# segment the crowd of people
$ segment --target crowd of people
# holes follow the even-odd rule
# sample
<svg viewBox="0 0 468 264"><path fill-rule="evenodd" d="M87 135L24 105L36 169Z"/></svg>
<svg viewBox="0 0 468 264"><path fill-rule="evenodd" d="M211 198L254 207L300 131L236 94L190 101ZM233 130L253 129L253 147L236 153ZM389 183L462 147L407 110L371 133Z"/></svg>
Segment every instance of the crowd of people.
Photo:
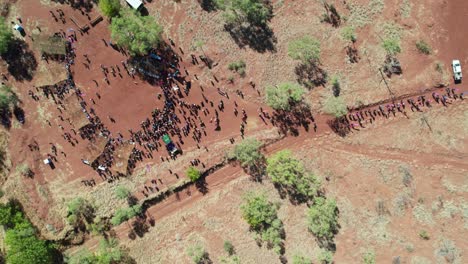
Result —
<svg viewBox="0 0 468 264"><path fill-rule="evenodd" d="M422 112L424 108L429 108L435 105L442 105L446 108L455 101L453 100L464 100L464 93L458 88L451 88L447 87L438 92L436 91L432 92L431 95L420 95L413 98L408 98L396 100L391 103L379 105L375 107L362 109L350 112L342 118L339 118L339 123L335 122L332 123L332 128L340 132L344 133L348 131L356 131L365 128L367 124L372 124L379 118L390 118L391 116L395 117L400 114L408 118L408 111L415 112Z"/></svg>

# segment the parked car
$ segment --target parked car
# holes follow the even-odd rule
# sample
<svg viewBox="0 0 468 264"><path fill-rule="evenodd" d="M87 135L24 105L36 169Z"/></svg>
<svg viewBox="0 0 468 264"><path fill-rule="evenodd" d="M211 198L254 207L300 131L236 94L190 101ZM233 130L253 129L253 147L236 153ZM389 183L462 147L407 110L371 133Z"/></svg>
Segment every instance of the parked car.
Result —
<svg viewBox="0 0 468 264"><path fill-rule="evenodd" d="M459 60L453 60L452 62L452 66L453 70L454 78L455 83L461 83L462 79L462 74L461 65Z"/></svg>

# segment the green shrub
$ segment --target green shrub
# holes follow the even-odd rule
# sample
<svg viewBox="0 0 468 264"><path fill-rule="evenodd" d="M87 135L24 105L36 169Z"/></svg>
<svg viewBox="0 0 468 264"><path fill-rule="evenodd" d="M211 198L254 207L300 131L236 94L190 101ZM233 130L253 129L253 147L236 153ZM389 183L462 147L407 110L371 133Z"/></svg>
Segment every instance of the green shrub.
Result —
<svg viewBox="0 0 468 264"><path fill-rule="evenodd" d="M229 241L224 241L223 247L225 251L228 255L233 255L235 254L235 250L233 244Z"/></svg>
<svg viewBox="0 0 468 264"><path fill-rule="evenodd" d="M267 200L266 194L257 195L250 193L243 198L245 202L241 205L241 209L243 217L253 230L257 232L257 237L263 241L267 242L268 246L272 248L277 254L281 254L283 244L282 239L283 226L281 221L277 218L277 206Z"/></svg>
<svg viewBox="0 0 468 264"><path fill-rule="evenodd" d="M131 194L130 190L127 187L123 186L118 186L115 190L116 196L120 199L127 199Z"/></svg>
<svg viewBox="0 0 468 264"><path fill-rule="evenodd" d="M193 182L196 182L201 176L201 172L199 170L192 166L191 166L187 169L186 173L187 177Z"/></svg>
<svg viewBox="0 0 468 264"><path fill-rule="evenodd" d="M320 263L325 264L329 264L333 263L333 254L332 252L328 250L322 249L319 253L317 257L320 262Z"/></svg>
<svg viewBox="0 0 468 264"><path fill-rule="evenodd" d="M429 240L430 238L429 233L428 235L427 231L423 230L422 229L419 233L420 238L424 240Z"/></svg>
<svg viewBox="0 0 468 264"><path fill-rule="evenodd" d="M366 264L373 264L377 263L375 261L375 253L373 251L370 251L366 252L363 256L363 263Z"/></svg>
<svg viewBox="0 0 468 264"><path fill-rule="evenodd" d="M245 71L246 65L244 61L242 60L238 60L240 61L236 61L229 64L228 67L229 70L237 72L239 75L244 76L245 76Z"/></svg>
<svg viewBox="0 0 468 264"><path fill-rule="evenodd" d="M388 55L393 56L401 52L400 40L396 38L386 38L388 39L384 39L382 43L382 47L384 48Z"/></svg>
<svg viewBox="0 0 468 264"><path fill-rule="evenodd" d="M102 13L106 16L110 18L114 17L118 15L121 8L120 0L99 0L99 7Z"/></svg>
<svg viewBox="0 0 468 264"><path fill-rule="evenodd" d="M338 229L338 211L335 200L328 200L322 197L319 197L315 199L313 206L312 204L307 213L308 225L309 230L320 240L332 240L335 234Z"/></svg>
<svg viewBox="0 0 468 264"><path fill-rule="evenodd" d="M292 58L296 60L301 60L303 64L315 63L319 62L320 58L320 54L321 50L319 41L309 36L304 36L304 37L291 41L288 45L288 55Z"/></svg>
<svg viewBox="0 0 468 264"><path fill-rule="evenodd" d="M352 26L346 26L345 28L344 26L341 32L342 38L348 41L354 42L353 43L357 41L356 33L355 32L355 28Z"/></svg>
<svg viewBox="0 0 468 264"><path fill-rule="evenodd" d="M70 224L74 225L78 225L84 221L91 224L94 217L94 211L95 211L92 205L86 200L80 197L79 197L72 200L67 204L68 214L67 218Z"/></svg>
<svg viewBox="0 0 468 264"><path fill-rule="evenodd" d="M416 42L416 46L419 51L420 52L427 55L431 54L432 52L431 47L423 40L419 40L421 41Z"/></svg>
<svg viewBox="0 0 468 264"><path fill-rule="evenodd" d="M188 247L186 251L188 256L191 257L192 261L196 264L200 264L204 263L208 260L208 254L204 248L200 245L193 245L193 246Z"/></svg>
<svg viewBox="0 0 468 264"><path fill-rule="evenodd" d="M293 198L301 201L310 199L316 196L320 187L320 181L312 174L306 171L302 162L294 158L291 151L287 150L281 150L267 159L267 172L273 183L277 184L288 192Z"/></svg>
<svg viewBox="0 0 468 264"><path fill-rule="evenodd" d="M263 4L263 2L259 0L214 0L218 8L224 11L223 15L227 24L242 24L244 21L253 25L261 25L265 24L268 20L270 18L271 14L267 6Z"/></svg>
<svg viewBox="0 0 468 264"><path fill-rule="evenodd" d="M312 263L311 259L306 257L302 255L297 254L293 256L292 260L292 264L312 264Z"/></svg>
<svg viewBox="0 0 468 264"><path fill-rule="evenodd" d="M13 33L11 27L5 22L5 18L4 17L0 17L0 55L3 54L5 54L8 50L9 46L13 40Z"/></svg>
<svg viewBox="0 0 468 264"><path fill-rule="evenodd" d="M235 146L233 150L229 155L229 157L235 159L240 162L241 166L246 167L250 167L255 166L262 161L264 157L260 150L262 143L254 138L248 138L243 140Z"/></svg>
<svg viewBox="0 0 468 264"><path fill-rule="evenodd" d="M324 112L325 112L332 115L336 117L340 117L346 115L348 111L346 105L344 101L341 97L329 96L325 101L323 107Z"/></svg>
<svg viewBox="0 0 468 264"><path fill-rule="evenodd" d="M302 101L305 91L303 87L298 84L294 83L286 82L287 83L282 83L276 86L266 86L266 103L271 107L276 110L283 110L287 111L291 109L291 106L297 103Z"/></svg>

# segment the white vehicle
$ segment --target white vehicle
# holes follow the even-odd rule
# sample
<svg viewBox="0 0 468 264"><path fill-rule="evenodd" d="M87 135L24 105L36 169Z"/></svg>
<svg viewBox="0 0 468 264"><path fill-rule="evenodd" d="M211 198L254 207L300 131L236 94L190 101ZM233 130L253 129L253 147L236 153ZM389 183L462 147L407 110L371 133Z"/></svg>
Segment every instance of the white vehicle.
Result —
<svg viewBox="0 0 468 264"><path fill-rule="evenodd" d="M454 76L454 79L456 83L460 83L462 80L462 74L460 62L459 60L453 60L452 63L453 72Z"/></svg>

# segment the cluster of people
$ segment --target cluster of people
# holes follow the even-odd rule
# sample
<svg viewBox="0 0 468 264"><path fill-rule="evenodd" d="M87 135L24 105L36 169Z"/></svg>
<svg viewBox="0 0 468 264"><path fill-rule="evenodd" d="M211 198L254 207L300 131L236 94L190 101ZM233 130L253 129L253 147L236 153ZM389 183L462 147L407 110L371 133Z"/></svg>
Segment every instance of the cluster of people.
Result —
<svg viewBox="0 0 468 264"><path fill-rule="evenodd" d="M392 114L395 117L399 112L408 118L407 110L422 112L423 107L431 107L435 104L441 104L446 107L454 101L458 99L463 100L464 93L460 92L459 88L445 88L445 93L433 92L431 95L432 99L426 95L422 95L412 98L402 99L389 104L381 105L375 108L369 109L365 109L357 111L353 111L345 116L343 120L350 129L358 130L359 128L365 128L364 124L369 123L371 124L379 117L389 118Z"/></svg>

